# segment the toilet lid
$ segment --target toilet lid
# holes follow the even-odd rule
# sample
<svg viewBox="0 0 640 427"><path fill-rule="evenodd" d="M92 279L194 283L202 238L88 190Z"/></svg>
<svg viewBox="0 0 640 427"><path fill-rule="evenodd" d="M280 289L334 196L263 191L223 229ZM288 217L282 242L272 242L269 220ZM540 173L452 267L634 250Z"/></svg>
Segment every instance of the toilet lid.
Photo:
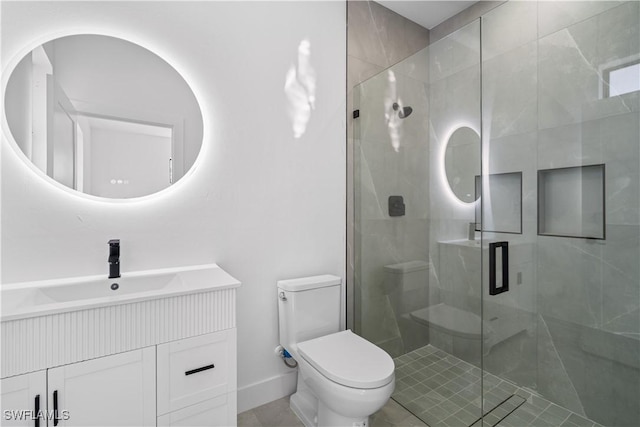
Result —
<svg viewBox="0 0 640 427"><path fill-rule="evenodd" d="M393 379L395 365L391 357L384 351L375 345L348 330L347 330L306 341L298 344L298 350L302 357L325 376L335 382L350 387L365 389L381 387L389 383Z"/></svg>

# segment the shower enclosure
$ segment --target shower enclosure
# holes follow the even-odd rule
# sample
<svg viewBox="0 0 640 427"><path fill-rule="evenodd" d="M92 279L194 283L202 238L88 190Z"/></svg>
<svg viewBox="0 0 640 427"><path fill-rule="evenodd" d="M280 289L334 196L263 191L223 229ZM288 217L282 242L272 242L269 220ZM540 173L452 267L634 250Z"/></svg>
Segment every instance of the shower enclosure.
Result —
<svg viewBox="0 0 640 427"><path fill-rule="evenodd" d="M609 2L511 1L498 6L471 23L354 88L354 232L353 329L390 353L396 362L396 389L392 398L431 426L639 426L640 416L640 2Z"/></svg>

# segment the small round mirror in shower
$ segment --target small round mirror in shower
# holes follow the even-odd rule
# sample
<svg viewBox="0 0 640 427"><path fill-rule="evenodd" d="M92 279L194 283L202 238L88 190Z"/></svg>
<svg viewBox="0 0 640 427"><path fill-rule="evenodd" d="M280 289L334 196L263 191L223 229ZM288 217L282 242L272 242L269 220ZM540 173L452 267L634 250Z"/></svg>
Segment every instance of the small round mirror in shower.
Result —
<svg viewBox="0 0 640 427"><path fill-rule="evenodd" d="M82 193L109 199L130 199L156 193L181 179L194 163L200 151L203 135L203 116L197 99L189 85L177 70L158 55L139 45L116 37L91 34L76 34L51 40L34 48L12 69L4 94L6 120L15 143L25 159L42 172L41 176Z"/></svg>
<svg viewBox="0 0 640 427"><path fill-rule="evenodd" d="M477 132L471 128L463 126L457 129L452 133L447 142L445 154L444 165L447 179L450 189L460 201L467 203L473 202L477 199L475 188L475 177L480 175L480 155L481 149L480 138Z"/></svg>

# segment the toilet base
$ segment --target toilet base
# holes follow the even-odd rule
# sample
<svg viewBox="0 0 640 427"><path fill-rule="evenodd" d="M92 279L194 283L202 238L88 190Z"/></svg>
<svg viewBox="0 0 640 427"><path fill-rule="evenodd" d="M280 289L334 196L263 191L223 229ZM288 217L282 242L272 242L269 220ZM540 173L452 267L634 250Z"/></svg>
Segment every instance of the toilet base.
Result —
<svg viewBox="0 0 640 427"><path fill-rule="evenodd" d="M302 422L307 427L331 427L335 426L346 427L369 427L368 417L359 417L353 418L338 414L318 400L301 378L299 374L297 391L290 398L290 407L294 413Z"/></svg>
<svg viewBox="0 0 640 427"><path fill-rule="evenodd" d="M307 427L317 427L318 423L317 424L318 400L311 394L309 390L299 390L290 397L290 407L294 413L302 422Z"/></svg>
<svg viewBox="0 0 640 427"><path fill-rule="evenodd" d="M337 426L344 427L344 426L351 427L368 427L368 417L360 418L350 418L336 413L321 402L319 402L318 415L318 427L332 426L339 427Z"/></svg>

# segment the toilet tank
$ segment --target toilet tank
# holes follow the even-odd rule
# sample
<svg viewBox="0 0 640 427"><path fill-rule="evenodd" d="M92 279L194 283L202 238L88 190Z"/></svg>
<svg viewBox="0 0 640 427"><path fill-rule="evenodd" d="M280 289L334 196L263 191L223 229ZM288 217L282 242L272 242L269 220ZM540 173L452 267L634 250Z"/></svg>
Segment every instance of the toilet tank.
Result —
<svg viewBox="0 0 640 427"><path fill-rule="evenodd" d="M317 276L277 281L280 343L290 352L297 353L297 343L340 331L341 278L330 274Z"/></svg>
<svg viewBox="0 0 640 427"><path fill-rule="evenodd" d="M427 288L428 284L429 265L426 261L417 260L384 266L385 274L385 285L387 292L399 291L404 292L413 291Z"/></svg>

